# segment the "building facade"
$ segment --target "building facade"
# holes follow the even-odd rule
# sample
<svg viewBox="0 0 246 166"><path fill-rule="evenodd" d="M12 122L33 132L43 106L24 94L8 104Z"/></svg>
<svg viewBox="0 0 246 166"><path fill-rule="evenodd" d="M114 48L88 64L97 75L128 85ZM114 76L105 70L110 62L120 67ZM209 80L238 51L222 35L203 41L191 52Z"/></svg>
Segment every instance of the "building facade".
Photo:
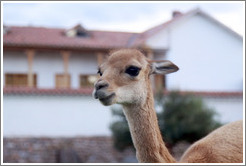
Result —
<svg viewBox="0 0 246 166"><path fill-rule="evenodd" d="M199 9L195 9L184 14L175 11L171 20L141 33L98 31L85 30L80 24L70 29L58 29L34 27L26 27L4 26L3 47L3 120L3 136L65 136L88 135L110 135L109 126L112 120L110 107L105 107L91 97L94 82L97 78L97 68L103 61L111 50L126 48L139 48L149 58L155 60L162 60L167 59L173 61L181 69L177 72L166 76L157 75L151 78L156 92L160 90L166 91L175 90L193 93L204 98L205 102L220 114L219 120L225 123L243 118L243 42L242 37L220 23L216 20Z"/></svg>

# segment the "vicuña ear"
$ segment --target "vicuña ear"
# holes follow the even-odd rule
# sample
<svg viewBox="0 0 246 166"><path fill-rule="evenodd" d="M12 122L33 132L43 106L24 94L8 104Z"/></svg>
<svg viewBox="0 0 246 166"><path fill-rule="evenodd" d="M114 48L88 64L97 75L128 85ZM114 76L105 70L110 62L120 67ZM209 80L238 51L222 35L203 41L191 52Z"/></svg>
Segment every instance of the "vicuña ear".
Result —
<svg viewBox="0 0 246 166"><path fill-rule="evenodd" d="M161 60L163 61L150 61L151 67L151 73L149 74L167 74L178 71L180 69L177 66L170 61L166 60Z"/></svg>

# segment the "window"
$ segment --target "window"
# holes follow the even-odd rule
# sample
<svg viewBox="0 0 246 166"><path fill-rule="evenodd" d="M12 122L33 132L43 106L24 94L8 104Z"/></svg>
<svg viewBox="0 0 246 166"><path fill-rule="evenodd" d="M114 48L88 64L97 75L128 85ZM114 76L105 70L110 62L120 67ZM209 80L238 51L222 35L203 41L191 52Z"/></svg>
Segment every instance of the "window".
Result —
<svg viewBox="0 0 246 166"><path fill-rule="evenodd" d="M98 76L96 75L80 75L80 88L87 87L93 87L94 83L98 78Z"/></svg>
<svg viewBox="0 0 246 166"><path fill-rule="evenodd" d="M56 88L70 88L70 75L68 74L56 74L56 81L55 79L56 83Z"/></svg>
<svg viewBox="0 0 246 166"><path fill-rule="evenodd" d="M89 37L90 35L86 29L82 26L79 24L74 27L66 31L66 35L69 37Z"/></svg>
<svg viewBox="0 0 246 166"><path fill-rule="evenodd" d="M76 35L76 36L81 37L88 37L88 33L84 32L86 31L77 30Z"/></svg>
<svg viewBox="0 0 246 166"><path fill-rule="evenodd" d="M5 86L8 87L27 87L28 85L28 75L26 74L11 74L7 73L9 74L5 74ZM33 86L36 87L37 81L36 82L37 78L36 74L33 74Z"/></svg>

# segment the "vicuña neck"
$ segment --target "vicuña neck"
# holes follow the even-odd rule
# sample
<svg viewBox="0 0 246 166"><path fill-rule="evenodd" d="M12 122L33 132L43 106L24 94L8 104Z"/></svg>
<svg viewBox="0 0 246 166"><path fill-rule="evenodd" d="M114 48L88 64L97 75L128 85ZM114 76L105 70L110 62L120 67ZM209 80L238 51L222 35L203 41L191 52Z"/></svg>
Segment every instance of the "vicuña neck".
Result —
<svg viewBox="0 0 246 166"><path fill-rule="evenodd" d="M139 162L143 162L154 163L158 162L169 163L175 162L175 160L171 155L165 145L162 139L162 138L158 124L156 113L154 109L154 104L152 91L150 87L149 86L149 91L147 95L147 98L145 103L141 105L134 104L130 105L125 105L123 106L124 112L128 121L133 142L137 152L137 157Z"/></svg>

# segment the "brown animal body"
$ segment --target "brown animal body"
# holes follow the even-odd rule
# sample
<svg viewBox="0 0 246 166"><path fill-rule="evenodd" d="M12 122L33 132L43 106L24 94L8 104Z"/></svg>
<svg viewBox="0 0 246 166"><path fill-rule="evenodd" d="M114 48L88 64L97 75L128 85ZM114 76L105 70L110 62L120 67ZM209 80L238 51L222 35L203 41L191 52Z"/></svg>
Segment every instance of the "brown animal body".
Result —
<svg viewBox="0 0 246 166"><path fill-rule="evenodd" d="M243 121L236 121L223 126L215 130L208 135L202 139L194 143L183 155L180 162L205 163L242 163L243 161Z"/></svg>
<svg viewBox="0 0 246 166"><path fill-rule="evenodd" d="M100 100L103 105L111 105L117 103L122 105L128 122L132 138L136 150L138 162L159 163L172 163L176 161L169 152L164 143L162 138L158 124L156 113L154 109L154 101L153 94L149 77L152 74L166 74L174 72L178 70L178 67L169 61L152 61L148 59L140 52L134 49L123 49L111 53L107 60L100 66L98 72L101 76L95 84L95 88L93 94L95 98ZM202 162L209 163L226 162L224 163L235 162L243 162L242 147L243 141L242 122L235 122L216 130L190 147L184 154L180 162L193 162L197 163Z"/></svg>

